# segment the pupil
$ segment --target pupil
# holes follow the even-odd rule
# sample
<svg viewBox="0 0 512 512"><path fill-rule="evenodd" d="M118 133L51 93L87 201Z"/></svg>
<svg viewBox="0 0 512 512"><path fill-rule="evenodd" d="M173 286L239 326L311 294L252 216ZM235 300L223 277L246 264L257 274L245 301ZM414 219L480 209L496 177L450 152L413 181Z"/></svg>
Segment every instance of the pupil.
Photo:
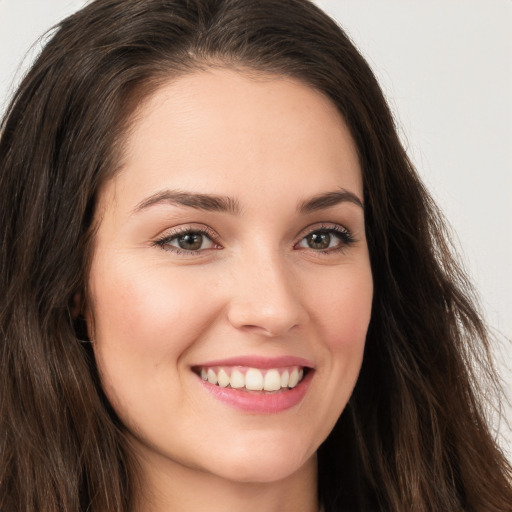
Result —
<svg viewBox="0 0 512 512"><path fill-rule="evenodd" d="M308 236L308 243L311 248L318 249L327 249L330 244L330 235L327 233L313 233Z"/></svg>
<svg viewBox="0 0 512 512"><path fill-rule="evenodd" d="M196 250L201 248L203 238L201 234L188 233L183 235L184 236L179 237L178 242L180 248L188 250Z"/></svg>

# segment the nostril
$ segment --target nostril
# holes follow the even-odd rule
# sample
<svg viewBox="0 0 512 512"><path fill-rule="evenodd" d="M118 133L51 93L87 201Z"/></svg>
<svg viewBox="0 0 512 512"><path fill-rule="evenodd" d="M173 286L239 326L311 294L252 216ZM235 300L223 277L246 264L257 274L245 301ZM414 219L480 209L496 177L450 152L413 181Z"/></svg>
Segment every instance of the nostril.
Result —
<svg viewBox="0 0 512 512"><path fill-rule="evenodd" d="M299 307L294 307L284 311L278 312L248 304L244 305L237 304L231 306L228 315L229 322L237 329L250 333L261 334L270 337L277 337L288 333L292 330L300 325L303 314Z"/></svg>

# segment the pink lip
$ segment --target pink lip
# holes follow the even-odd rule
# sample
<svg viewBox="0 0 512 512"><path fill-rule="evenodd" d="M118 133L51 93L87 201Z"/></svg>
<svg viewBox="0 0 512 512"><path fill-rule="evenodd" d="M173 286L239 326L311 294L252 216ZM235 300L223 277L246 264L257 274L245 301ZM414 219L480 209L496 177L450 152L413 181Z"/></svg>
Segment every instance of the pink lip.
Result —
<svg viewBox="0 0 512 512"><path fill-rule="evenodd" d="M194 365L194 367L236 366L242 366L263 369L278 368L290 366L296 366L308 368L314 368L314 364L310 361L303 358L292 356L284 356L272 358L257 356L239 356L220 360L210 361Z"/></svg>
<svg viewBox="0 0 512 512"><path fill-rule="evenodd" d="M248 413L265 414L278 413L291 408L300 403L304 397L309 387L309 385L313 377L314 371L309 371L295 388L284 391L268 393L243 391L238 389L226 388L211 384L207 381L203 381L198 375L197 378L204 388L216 398L229 406Z"/></svg>

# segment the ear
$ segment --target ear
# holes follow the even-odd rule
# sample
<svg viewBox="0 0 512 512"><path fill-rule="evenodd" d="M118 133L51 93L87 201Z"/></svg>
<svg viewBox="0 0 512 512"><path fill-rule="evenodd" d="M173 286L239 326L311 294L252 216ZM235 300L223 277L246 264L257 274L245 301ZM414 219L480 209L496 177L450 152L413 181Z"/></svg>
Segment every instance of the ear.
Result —
<svg viewBox="0 0 512 512"><path fill-rule="evenodd" d="M81 342L92 342L92 338L89 333L92 331L92 317L81 292L77 292L73 297L72 303L70 307L70 311L76 338Z"/></svg>
<svg viewBox="0 0 512 512"><path fill-rule="evenodd" d="M78 292L73 296L73 297L70 308L71 317L74 321L82 312L82 308L83 304L82 294Z"/></svg>

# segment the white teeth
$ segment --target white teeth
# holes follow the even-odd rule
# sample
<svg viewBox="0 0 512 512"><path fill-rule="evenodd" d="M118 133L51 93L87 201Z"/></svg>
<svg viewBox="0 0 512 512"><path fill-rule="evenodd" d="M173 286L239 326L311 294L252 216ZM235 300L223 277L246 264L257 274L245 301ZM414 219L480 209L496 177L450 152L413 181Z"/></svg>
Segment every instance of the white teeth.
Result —
<svg viewBox="0 0 512 512"><path fill-rule="evenodd" d="M241 388L245 387L245 376L239 371L235 369L234 369L231 374L230 380L230 384L232 388Z"/></svg>
<svg viewBox="0 0 512 512"><path fill-rule="evenodd" d="M262 370L256 368L228 367L212 367L210 368L201 368L199 373L202 380L207 381L211 384L225 388L229 386L235 389L240 389L244 388L251 391L261 391L272 392L296 387L303 378L305 369L296 367Z"/></svg>
<svg viewBox="0 0 512 512"><path fill-rule="evenodd" d="M217 384L217 376L215 372L211 369L208 369L207 374L207 379L210 384Z"/></svg>
<svg viewBox="0 0 512 512"><path fill-rule="evenodd" d="M278 391L281 387L281 379L279 373L277 369L271 369L265 374L263 389L267 391Z"/></svg>
<svg viewBox="0 0 512 512"><path fill-rule="evenodd" d="M246 384L245 382L245 387L249 390L258 390L258 391L263 389L263 376L261 372L257 369L249 368L246 373L245 378Z"/></svg>
<svg viewBox="0 0 512 512"><path fill-rule="evenodd" d="M224 369L220 369L217 376L218 383L220 387L227 387L228 384L230 384L230 378L228 374L226 373Z"/></svg>
<svg viewBox="0 0 512 512"><path fill-rule="evenodd" d="M297 369L295 368L294 368L290 375L289 380L288 387L293 388L298 384L299 378L299 374Z"/></svg>

